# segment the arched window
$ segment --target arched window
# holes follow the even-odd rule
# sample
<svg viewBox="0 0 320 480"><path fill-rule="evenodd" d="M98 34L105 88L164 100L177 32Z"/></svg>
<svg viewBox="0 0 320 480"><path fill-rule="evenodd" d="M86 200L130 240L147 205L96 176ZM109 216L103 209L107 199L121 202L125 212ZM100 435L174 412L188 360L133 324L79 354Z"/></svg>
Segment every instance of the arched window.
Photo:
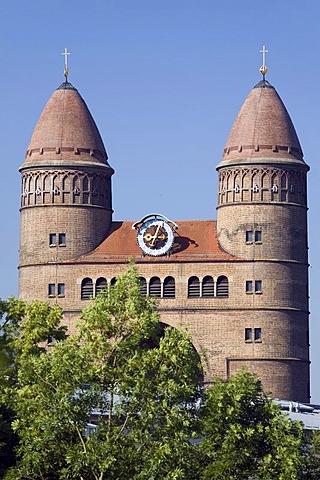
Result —
<svg viewBox="0 0 320 480"><path fill-rule="evenodd" d="M83 198L82 203L88 204L89 202L89 180L87 176L84 176L82 180L82 182Z"/></svg>
<svg viewBox="0 0 320 480"><path fill-rule="evenodd" d="M47 203L51 203L51 178L49 174L45 175L43 180L44 196L44 203L49 204Z"/></svg>
<svg viewBox="0 0 320 480"><path fill-rule="evenodd" d="M115 285L117 280L116 277L113 277L110 281L110 285L113 286Z"/></svg>
<svg viewBox="0 0 320 480"><path fill-rule="evenodd" d="M142 295L146 296L147 294L147 282L145 278L143 277L139 277L140 285L140 291L141 295Z"/></svg>
<svg viewBox="0 0 320 480"><path fill-rule="evenodd" d="M212 277L210 276L206 276L203 278L202 285L202 297L214 297L214 282Z"/></svg>
<svg viewBox="0 0 320 480"><path fill-rule="evenodd" d="M105 278L101 277L97 279L95 289L95 295L97 295L104 290L106 290L107 286L107 280Z"/></svg>
<svg viewBox="0 0 320 480"><path fill-rule="evenodd" d="M80 179L78 175L75 175L72 182L73 198L73 203L76 204L80 204L80 198L81 190Z"/></svg>
<svg viewBox="0 0 320 480"><path fill-rule="evenodd" d="M81 298L82 300L86 300L92 298L93 296L93 283L91 278L86 278L82 280L81 285Z"/></svg>
<svg viewBox="0 0 320 480"><path fill-rule="evenodd" d="M150 279L149 286L149 294L150 296L154 296L160 298L161 296L161 283L159 278L157 277L153 277Z"/></svg>
<svg viewBox="0 0 320 480"><path fill-rule="evenodd" d="M166 298L175 298L175 279L172 277L170 276L165 278L163 288L163 297Z"/></svg>
<svg viewBox="0 0 320 480"><path fill-rule="evenodd" d="M194 276L193 276L189 278L188 283L188 297L191 298L200 297L200 282L198 277Z"/></svg>
<svg viewBox="0 0 320 480"><path fill-rule="evenodd" d="M216 293L217 297L228 297L228 278L224 276L220 276L217 280L217 291Z"/></svg>

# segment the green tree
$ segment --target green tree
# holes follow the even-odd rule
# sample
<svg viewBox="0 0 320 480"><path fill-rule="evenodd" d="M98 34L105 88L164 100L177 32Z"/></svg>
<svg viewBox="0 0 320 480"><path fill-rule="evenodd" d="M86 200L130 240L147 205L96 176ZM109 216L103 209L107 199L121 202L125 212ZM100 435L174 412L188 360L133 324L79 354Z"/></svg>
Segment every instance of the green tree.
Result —
<svg viewBox="0 0 320 480"><path fill-rule="evenodd" d="M310 431L305 434L304 449L303 448L304 454L304 476L304 480L318 480L320 477L320 431L316 430L311 432Z"/></svg>
<svg viewBox="0 0 320 480"><path fill-rule="evenodd" d="M298 480L303 478L303 465L302 456L303 436L302 425L297 422L292 422L279 408L274 402L266 397L262 390L261 384L255 376L246 371L242 371L226 382L217 380L213 386L208 388L205 393L206 403L203 419L202 431L204 436L201 446L204 467L201 478L208 480L238 480L242 479L255 480Z"/></svg>
<svg viewBox="0 0 320 480"><path fill-rule="evenodd" d="M162 328L153 301L140 295L138 274L132 266L109 291L103 293L83 312L76 336L66 338L61 327L61 309L38 301L28 305L15 301L10 302L6 313L12 320L10 330L10 346L14 350L17 380L4 389L5 399L15 413L13 427L19 438L17 465L7 473L6 479L91 479L188 479L197 479L197 447L190 442L191 437L198 435L196 402L201 392L198 382L201 372L198 356L193 348L187 333L169 327ZM98 428L96 434L84 435L86 425L93 411L97 414ZM49 335L56 337L55 346L47 349L43 343Z"/></svg>
<svg viewBox="0 0 320 480"><path fill-rule="evenodd" d="M15 455L15 448L17 445L18 440L17 435L13 432L11 424L14 419L14 413L10 407L6 402L2 402L4 389L14 381L15 373L13 352L9 344L8 321L6 317L6 312L8 308L8 302L0 301L0 478L2 478L9 467L15 465L16 458Z"/></svg>

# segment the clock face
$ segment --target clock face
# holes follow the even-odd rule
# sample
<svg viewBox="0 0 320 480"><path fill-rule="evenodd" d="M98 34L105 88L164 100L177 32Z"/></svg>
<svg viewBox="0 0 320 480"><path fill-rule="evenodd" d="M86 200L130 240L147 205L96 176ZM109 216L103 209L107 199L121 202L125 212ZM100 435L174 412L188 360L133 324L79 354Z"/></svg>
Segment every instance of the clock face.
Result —
<svg viewBox="0 0 320 480"><path fill-rule="evenodd" d="M137 238L138 244L145 254L152 256L160 256L166 254L170 249L174 241L174 236L173 232L171 228L166 221L158 219L151 219L142 224L138 231Z"/></svg>

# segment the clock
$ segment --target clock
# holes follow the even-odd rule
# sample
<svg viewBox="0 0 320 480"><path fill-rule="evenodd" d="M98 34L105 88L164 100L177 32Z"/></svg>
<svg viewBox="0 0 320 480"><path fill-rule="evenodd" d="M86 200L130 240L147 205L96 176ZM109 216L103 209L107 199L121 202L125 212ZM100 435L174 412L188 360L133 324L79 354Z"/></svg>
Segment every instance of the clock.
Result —
<svg viewBox="0 0 320 480"><path fill-rule="evenodd" d="M146 255L157 256L165 255L171 248L174 242L174 235L173 230L169 223L172 223L176 229L178 227L160 214L155 214L144 218L142 221L136 223L132 228L137 228L137 224L141 223L137 233L137 241L140 248Z"/></svg>

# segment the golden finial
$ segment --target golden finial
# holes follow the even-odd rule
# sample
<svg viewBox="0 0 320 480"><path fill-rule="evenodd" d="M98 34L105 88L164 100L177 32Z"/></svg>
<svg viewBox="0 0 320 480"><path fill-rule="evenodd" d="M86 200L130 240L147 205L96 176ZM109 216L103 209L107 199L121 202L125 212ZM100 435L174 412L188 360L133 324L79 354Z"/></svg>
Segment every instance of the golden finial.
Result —
<svg viewBox="0 0 320 480"><path fill-rule="evenodd" d="M70 52L67 51L67 48L65 48L63 53L61 54L65 56L64 61L64 75L67 83L68 79L69 72L68 63L68 55L70 55Z"/></svg>
<svg viewBox="0 0 320 480"><path fill-rule="evenodd" d="M266 62L265 61L266 55L264 54L268 53L268 50L265 49L265 47L264 45L261 51L260 49L260 53L262 53L262 58L263 62L262 65L259 70L262 75L263 75L263 81L265 78L266 73L267 75L268 69L266 66Z"/></svg>

